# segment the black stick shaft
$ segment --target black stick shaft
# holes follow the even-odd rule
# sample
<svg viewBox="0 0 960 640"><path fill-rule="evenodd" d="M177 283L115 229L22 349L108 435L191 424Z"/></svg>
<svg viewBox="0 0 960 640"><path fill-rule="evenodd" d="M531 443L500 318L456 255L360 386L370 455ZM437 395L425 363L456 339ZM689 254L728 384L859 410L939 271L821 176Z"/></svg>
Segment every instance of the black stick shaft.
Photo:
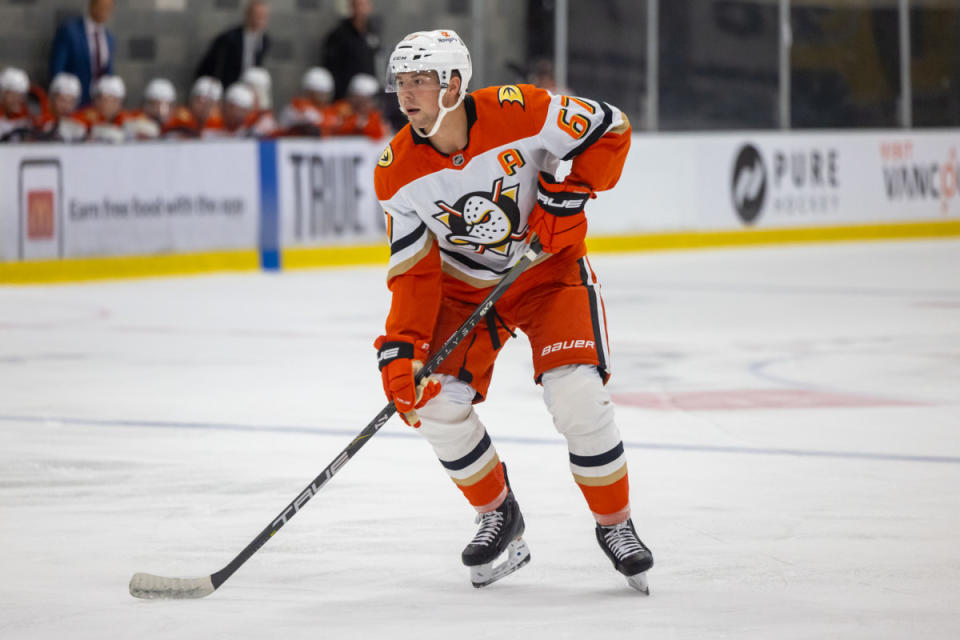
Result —
<svg viewBox="0 0 960 640"><path fill-rule="evenodd" d="M390 401L358 435L291 503L225 567L211 575L211 581L215 590L231 576L295 515L383 426L396 411L394 404ZM535 237L526 252L465 321L430 358L416 376L417 384L423 377L430 376L490 310L512 284L539 256L540 244Z"/></svg>

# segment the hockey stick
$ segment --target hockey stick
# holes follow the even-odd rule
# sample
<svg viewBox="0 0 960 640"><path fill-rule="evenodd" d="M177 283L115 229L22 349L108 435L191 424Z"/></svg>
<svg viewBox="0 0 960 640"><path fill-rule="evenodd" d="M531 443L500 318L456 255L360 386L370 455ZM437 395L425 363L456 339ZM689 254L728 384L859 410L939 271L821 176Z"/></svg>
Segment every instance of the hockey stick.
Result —
<svg viewBox="0 0 960 640"><path fill-rule="evenodd" d="M290 503L285 507L275 519L223 568L208 576L196 578L181 578L165 577L144 573L135 573L131 579L129 589L132 596L147 599L188 599L205 597L214 592L229 578L297 513L356 453L387 421L397 410L392 402L385 406L346 448ZM469 317L440 347L417 374L416 382L429 375L442 363L488 312L514 281L539 257L541 246L535 237L521 258L507 273Z"/></svg>

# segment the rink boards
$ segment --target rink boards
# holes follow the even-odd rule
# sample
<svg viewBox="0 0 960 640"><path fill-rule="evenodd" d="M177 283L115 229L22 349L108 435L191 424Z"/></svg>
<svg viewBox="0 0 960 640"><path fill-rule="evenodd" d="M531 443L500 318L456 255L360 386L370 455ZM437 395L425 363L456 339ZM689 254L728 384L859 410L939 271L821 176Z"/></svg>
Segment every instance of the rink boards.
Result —
<svg viewBox="0 0 960 640"><path fill-rule="evenodd" d="M229 270L270 269L385 262L384 218L375 197L371 176L385 144L361 139L318 140L290 139L277 141L163 142L126 145L6 145L0 149L0 283L59 281ZM909 131L677 134L636 134L619 186L593 200L589 207L591 249L619 251L764 243L960 235L960 130Z"/></svg>

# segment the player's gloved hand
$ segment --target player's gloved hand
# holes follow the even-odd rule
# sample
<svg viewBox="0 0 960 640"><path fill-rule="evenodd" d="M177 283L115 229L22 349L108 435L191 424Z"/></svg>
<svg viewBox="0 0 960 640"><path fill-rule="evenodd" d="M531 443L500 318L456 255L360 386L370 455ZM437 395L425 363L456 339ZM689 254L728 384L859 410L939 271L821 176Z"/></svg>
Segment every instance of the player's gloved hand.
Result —
<svg viewBox="0 0 960 640"><path fill-rule="evenodd" d="M596 197L589 187L565 182L559 183L546 173L541 172L538 187L537 200L529 216L528 223L529 229L539 237L544 251L553 254L565 247L579 243L586 237L587 223L584 207L589 199Z"/></svg>
<svg viewBox="0 0 960 640"><path fill-rule="evenodd" d="M417 386L414 379L417 373L423 366L429 347L424 341L416 344L401 336L379 336L374 345L378 350L378 362L382 377L384 389L388 400L393 402L405 423L415 428L421 425L416 409L423 406L440 392L442 384L432 376L425 377Z"/></svg>

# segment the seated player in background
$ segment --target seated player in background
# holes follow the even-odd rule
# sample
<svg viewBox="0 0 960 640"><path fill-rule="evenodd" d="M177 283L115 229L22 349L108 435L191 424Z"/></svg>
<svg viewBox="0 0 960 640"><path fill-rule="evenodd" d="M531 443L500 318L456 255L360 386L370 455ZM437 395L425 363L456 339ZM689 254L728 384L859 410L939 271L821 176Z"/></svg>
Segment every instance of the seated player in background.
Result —
<svg viewBox="0 0 960 640"><path fill-rule="evenodd" d="M221 138L234 138L255 137L255 133L252 127L257 116L256 107L256 98L253 90L246 82L237 82L230 86L225 93L222 108L222 123L219 127L203 130L202 137L206 139Z"/></svg>
<svg viewBox="0 0 960 640"><path fill-rule="evenodd" d="M301 82L302 94L292 99L281 113L279 125L283 135L294 136L329 136L334 128L335 115L329 110L334 89L334 81L331 73L323 67L314 67L306 70Z"/></svg>
<svg viewBox="0 0 960 640"><path fill-rule="evenodd" d="M176 100L177 94L174 85L167 78L154 78L147 85L144 92L143 114L154 122L162 131L169 121L176 106Z"/></svg>
<svg viewBox="0 0 960 640"><path fill-rule="evenodd" d="M129 112L124 123L124 127L129 140L151 140L159 138L169 119L176 96L176 92L171 82L163 78L155 78L148 83L144 91L143 106L141 110Z"/></svg>
<svg viewBox="0 0 960 640"><path fill-rule="evenodd" d="M261 67L251 67L242 74L241 81L247 84L253 91L255 98L255 106L249 124L250 132L257 137L267 137L272 135L277 131L278 127L272 106L272 81L269 72Z"/></svg>
<svg viewBox="0 0 960 640"><path fill-rule="evenodd" d="M211 130L222 127L222 122L219 105L222 92L222 87L219 81L209 76L202 76L196 79L192 87L187 105L175 107L170 118L164 127L163 132L164 137L175 138L200 138L204 130Z"/></svg>
<svg viewBox="0 0 960 640"><path fill-rule="evenodd" d="M27 97L30 90L30 83L26 72L18 68L12 67L7 67L0 74L0 142L13 141L19 141L29 137L33 129L34 121L27 104Z"/></svg>
<svg viewBox="0 0 960 640"><path fill-rule="evenodd" d="M88 130L88 141L98 142L121 143L128 139L128 133L123 126L128 116L122 109L126 93L124 81L117 75L105 75L98 79L94 84L91 90L93 101L92 105L79 113L78 117L86 123Z"/></svg>
<svg viewBox="0 0 960 640"><path fill-rule="evenodd" d="M37 130L36 139L66 142L77 142L85 140L87 135L87 124L75 115L81 94L81 85L79 80L75 75L65 72L60 72L53 79L49 88L48 99L48 110L37 123Z"/></svg>
<svg viewBox="0 0 960 640"><path fill-rule="evenodd" d="M382 139L389 133L376 101L380 91L379 83L372 75L362 73L353 76L348 86L346 98L335 103L331 108L336 120L333 134L343 136L366 136L373 139Z"/></svg>

